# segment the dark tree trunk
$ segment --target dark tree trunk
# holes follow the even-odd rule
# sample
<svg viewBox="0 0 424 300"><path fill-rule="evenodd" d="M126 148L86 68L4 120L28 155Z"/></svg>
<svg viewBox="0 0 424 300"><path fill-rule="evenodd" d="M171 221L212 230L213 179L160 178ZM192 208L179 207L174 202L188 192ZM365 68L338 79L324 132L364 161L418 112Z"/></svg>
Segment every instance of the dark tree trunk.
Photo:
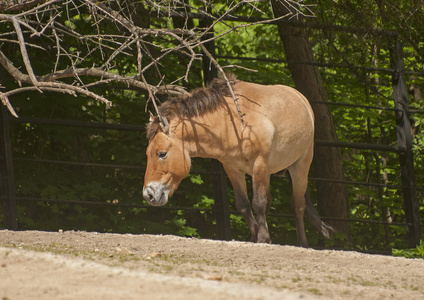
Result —
<svg viewBox="0 0 424 300"><path fill-rule="evenodd" d="M318 103L327 102L327 96L323 85L322 78L317 67L311 64L297 63L298 62L314 62L314 58L311 46L309 42L307 33L305 29L301 27L290 26L287 22L279 22L278 27L279 33L285 50L286 58L289 61L288 66L297 89L310 101L315 114L315 139L321 140L332 141L337 140L335 128L331 113L328 105ZM347 190L345 185L334 183L319 181L317 183L318 197L318 208L324 216L328 217L348 219L349 214ZM316 177L339 180L343 180L343 166L341 156L337 148L316 146L315 151L313 165L315 171ZM328 221L335 228L337 232L342 233L349 237L349 222ZM279 5L278 1L272 0L273 9L275 17L286 15L288 12L285 7Z"/></svg>

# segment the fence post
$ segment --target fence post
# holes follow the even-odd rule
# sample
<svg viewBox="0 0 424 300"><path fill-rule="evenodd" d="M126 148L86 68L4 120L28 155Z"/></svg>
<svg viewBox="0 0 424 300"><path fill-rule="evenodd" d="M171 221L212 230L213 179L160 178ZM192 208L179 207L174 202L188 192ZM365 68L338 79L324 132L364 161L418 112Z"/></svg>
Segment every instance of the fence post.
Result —
<svg viewBox="0 0 424 300"><path fill-rule="evenodd" d="M216 224L216 238L220 240L231 240L231 231L230 220L229 203L227 187L227 180L225 172L222 165L219 161L215 160L211 160L211 165L213 180L214 194L215 202Z"/></svg>
<svg viewBox="0 0 424 300"><path fill-rule="evenodd" d="M394 103L396 111L396 124L398 147L405 149L399 153L403 195L404 203L404 207L406 222L412 224L407 227L407 239L408 247L413 248L420 244L420 225L416 185L416 181L414 169L414 160L412 148L412 138L408 102L406 83L404 73L403 47L398 40L392 51L392 67L393 71L392 80Z"/></svg>
<svg viewBox="0 0 424 300"><path fill-rule="evenodd" d="M211 168L213 179L213 183L215 203L216 223L216 238L222 240L231 240L231 228L230 224L229 201L227 187L227 181L226 174L221 163L216 160L211 160ZM202 62L203 64L203 73L205 85L210 82L217 76L217 70L206 55L203 54ZM210 54L215 57L215 45L214 40L203 44ZM208 19L201 19L200 22L203 27L207 28L213 23ZM204 39L210 38L213 33L205 35Z"/></svg>
<svg viewBox="0 0 424 300"><path fill-rule="evenodd" d="M1 108L0 117L1 134L0 141L0 154L2 159L0 161L0 178L1 198L3 213L3 224L5 228L14 230L18 229L17 223L16 202L14 180L13 166L11 145L9 123L9 113L4 104L0 104Z"/></svg>

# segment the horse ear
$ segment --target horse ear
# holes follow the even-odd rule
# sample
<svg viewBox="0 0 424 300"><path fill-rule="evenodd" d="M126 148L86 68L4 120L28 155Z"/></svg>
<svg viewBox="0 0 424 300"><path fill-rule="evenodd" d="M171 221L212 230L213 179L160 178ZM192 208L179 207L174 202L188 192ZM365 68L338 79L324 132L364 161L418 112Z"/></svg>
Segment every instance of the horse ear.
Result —
<svg viewBox="0 0 424 300"><path fill-rule="evenodd" d="M149 121L150 123L153 122L155 117L154 116L150 110L149 112L150 116Z"/></svg>
<svg viewBox="0 0 424 300"><path fill-rule="evenodd" d="M160 121L159 123L164 133L168 135L171 133L170 130L170 128L168 120L166 119L167 118L161 115L158 115Z"/></svg>

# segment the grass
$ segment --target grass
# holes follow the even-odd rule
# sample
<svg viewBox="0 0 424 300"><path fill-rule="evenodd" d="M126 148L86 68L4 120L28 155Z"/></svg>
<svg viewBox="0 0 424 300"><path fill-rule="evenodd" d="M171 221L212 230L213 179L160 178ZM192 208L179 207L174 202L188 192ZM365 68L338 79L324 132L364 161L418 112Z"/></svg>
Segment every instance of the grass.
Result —
<svg viewBox="0 0 424 300"><path fill-rule="evenodd" d="M411 249L392 249L392 254L393 256L397 256L409 258L419 258L424 259L424 241L422 240L421 240L419 245L415 248Z"/></svg>
<svg viewBox="0 0 424 300"><path fill-rule="evenodd" d="M308 292L315 295L319 296L323 295L321 291L319 289L315 288L310 288L306 290L308 291Z"/></svg>

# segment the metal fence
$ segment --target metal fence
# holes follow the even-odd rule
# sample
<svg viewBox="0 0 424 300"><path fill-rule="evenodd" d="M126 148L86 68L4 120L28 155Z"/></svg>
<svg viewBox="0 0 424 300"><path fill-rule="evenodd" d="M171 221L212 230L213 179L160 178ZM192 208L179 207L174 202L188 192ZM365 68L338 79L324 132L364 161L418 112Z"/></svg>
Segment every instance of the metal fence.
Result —
<svg viewBox="0 0 424 300"><path fill-rule="evenodd" d="M347 141L315 141L318 147L332 147L389 152L396 153L399 159L399 170L403 184L394 186L381 183L342 181L336 181L325 178L311 178L312 181L329 181L342 184L386 187L401 190L403 197L403 208L405 212L405 222L393 222L362 219L336 220L347 222L365 222L383 224L391 226L405 226L407 230L407 245L413 247L420 243L420 226L417 191L424 191L423 187L417 186L415 176L413 154L412 150L413 142L411 134L410 113L408 103L408 95L404 75L405 73L401 43L396 42L392 59L392 66L391 70L366 67L366 71L386 72L391 74L392 80L394 107L386 107L359 105L354 105L346 103L322 103L322 105L333 105L392 111L396 124L397 138L396 145L389 145L362 143L354 143ZM52 164L75 166L87 166L95 168L106 168L133 169L143 172L145 166L135 165L121 165L41 159L34 159L19 157L13 157L13 141L10 136L10 124L15 123L26 123L85 128L94 128L102 130L135 131L144 132L144 125L129 125L85 122L73 120L65 120L34 118L22 116L17 119L12 119L3 105L1 115L1 129L2 133L0 141L1 150L0 155L1 193L0 197L2 205L4 228L18 229L17 210L17 204L24 201L34 201L85 205L116 206L117 204L101 201L89 201L63 200L35 197L24 197L16 195L16 184L14 180L14 164L19 161L24 161L33 163ZM153 209L194 210L208 211L216 215L216 238L221 239L231 239L230 214L235 212L230 210L227 187L226 176L221 165L215 161L212 161L211 171L215 198L215 205L213 209L205 209L189 207L166 207ZM258 60L257 58L223 57L217 56L221 59ZM330 29L351 32L356 30L338 26ZM151 209L151 207L141 204L128 206ZM377 31L373 34L389 34L396 37L394 32L386 33ZM280 217L290 217L290 215L273 214ZM323 25L316 25L315 28L324 29ZM413 113L423 113L423 111L413 111ZM288 62L279 60L274 63ZM205 74L205 78L214 74ZM120 203L120 207L127 204ZM304 26L303 22L298 26ZM204 65L210 65L206 61ZM206 73L207 68L203 68Z"/></svg>

